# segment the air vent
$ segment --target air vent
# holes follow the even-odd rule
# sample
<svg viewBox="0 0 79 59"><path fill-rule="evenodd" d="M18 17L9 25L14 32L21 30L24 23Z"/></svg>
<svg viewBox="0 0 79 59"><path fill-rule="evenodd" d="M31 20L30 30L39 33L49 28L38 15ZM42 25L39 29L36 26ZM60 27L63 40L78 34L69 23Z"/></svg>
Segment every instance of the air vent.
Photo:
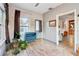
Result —
<svg viewBox="0 0 79 59"><path fill-rule="evenodd" d="M47 9L50 10L52 10L52 8Z"/></svg>
<svg viewBox="0 0 79 59"><path fill-rule="evenodd" d="M38 7L39 5L39 3L37 3L36 2L35 7Z"/></svg>

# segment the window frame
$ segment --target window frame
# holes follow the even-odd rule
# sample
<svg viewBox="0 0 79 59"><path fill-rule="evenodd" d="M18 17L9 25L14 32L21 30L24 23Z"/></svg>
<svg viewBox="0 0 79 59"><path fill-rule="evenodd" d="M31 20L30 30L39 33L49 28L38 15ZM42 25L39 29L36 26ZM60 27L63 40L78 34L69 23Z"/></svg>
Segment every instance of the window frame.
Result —
<svg viewBox="0 0 79 59"><path fill-rule="evenodd" d="M37 19L35 21L35 32L42 32L42 21ZM38 27L39 25L39 30L36 30L36 21L40 22L39 23L39 24Z"/></svg>
<svg viewBox="0 0 79 59"><path fill-rule="evenodd" d="M21 19L26 18L29 20L29 18L27 17L20 17L20 36L21 34L22 36L21 29L21 28L25 28L28 27L28 31L25 32L29 32L29 24L27 25L23 25L25 24L21 25ZM23 39L21 36L20 37L20 39Z"/></svg>
<svg viewBox="0 0 79 59"><path fill-rule="evenodd" d="M20 25L20 27L24 27L28 27L28 33L29 31L29 23L28 26L26 25ZM28 20L28 17L20 17L20 21L22 18L27 18ZM21 24L21 22L19 23Z"/></svg>
<svg viewBox="0 0 79 59"><path fill-rule="evenodd" d="M1 28L1 36L0 41L0 45L6 40L5 31L5 17L6 19L5 14L5 10L3 4L0 4L0 9L2 12L2 22L0 26Z"/></svg>

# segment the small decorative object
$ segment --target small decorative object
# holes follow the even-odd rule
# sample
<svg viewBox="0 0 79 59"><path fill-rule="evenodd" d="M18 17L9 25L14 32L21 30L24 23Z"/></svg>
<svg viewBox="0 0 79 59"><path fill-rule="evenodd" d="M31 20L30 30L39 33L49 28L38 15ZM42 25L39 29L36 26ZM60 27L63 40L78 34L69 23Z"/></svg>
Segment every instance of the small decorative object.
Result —
<svg viewBox="0 0 79 59"><path fill-rule="evenodd" d="M49 27L56 27L56 20L52 20L50 21L49 22Z"/></svg>

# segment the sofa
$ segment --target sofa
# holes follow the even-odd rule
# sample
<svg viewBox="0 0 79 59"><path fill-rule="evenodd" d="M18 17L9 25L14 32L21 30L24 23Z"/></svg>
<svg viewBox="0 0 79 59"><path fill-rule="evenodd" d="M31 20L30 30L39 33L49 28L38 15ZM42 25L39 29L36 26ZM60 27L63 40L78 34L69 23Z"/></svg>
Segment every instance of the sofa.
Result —
<svg viewBox="0 0 79 59"><path fill-rule="evenodd" d="M36 40L36 33L34 32L26 32L25 35L25 40L29 43L30 43Z"/></svg>

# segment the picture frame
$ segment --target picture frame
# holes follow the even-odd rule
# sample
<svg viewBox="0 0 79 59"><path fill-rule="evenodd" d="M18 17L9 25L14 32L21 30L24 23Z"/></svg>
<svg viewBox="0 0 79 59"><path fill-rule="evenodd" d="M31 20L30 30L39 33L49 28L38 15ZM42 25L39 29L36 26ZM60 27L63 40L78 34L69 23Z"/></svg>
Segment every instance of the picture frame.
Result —
<svg viewBox="0 0 79 59"><path fill-rule="evenodd" d="M49 27L56 27L56 20L52 20L50 21L49 22Z"/></svg>

